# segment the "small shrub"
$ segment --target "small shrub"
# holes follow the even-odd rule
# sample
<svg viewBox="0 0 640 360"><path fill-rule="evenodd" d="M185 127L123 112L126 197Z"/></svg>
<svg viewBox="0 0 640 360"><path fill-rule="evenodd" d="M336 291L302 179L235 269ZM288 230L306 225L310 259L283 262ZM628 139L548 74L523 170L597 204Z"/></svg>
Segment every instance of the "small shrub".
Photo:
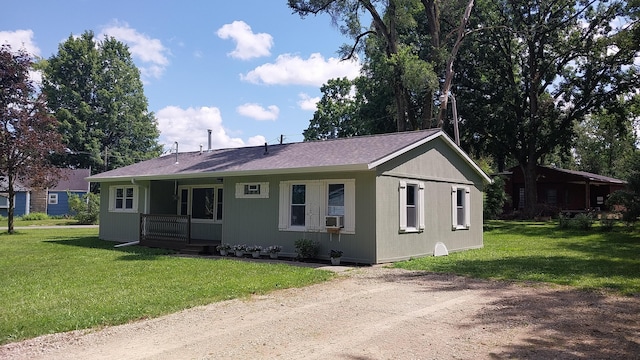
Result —
<svg viewBox="0 0 640 360"><path fill-rule="evenodd" d="M594 221L592 215L587 213L579 213L572 219L571 223L572 227L581 230L589 230L592 226Z"/></svg>
<svg viewBox="0 0 640 360"><path fill-rule="evenodd" d="M33 212L35 213L32 213L21 216L21 219L26 221L41 220L45 220L49 219L49 216L45 213L37 212Z"/></svg>
<svg viewBox="0 0 640 360"><path fill-rule="evenodd" d="M571 219L569 216L562 213L561 212L558 216L558 227L561 229L568 229L570 225Z"/></svg>
<svg viewBox="0 0 640 360"><path fill-rule="evenodd" d="M69 208L74 214L74 219L81 224L98 224L100 203L98 195L91 193L85 194L81 197L76 194L68 193Z"/></svg>
<svg viewBox="0 0 640 360"><path fill-rule="evenodd" d="M319 248L319 244L309 239L299 239L294 242L294 245L297 251L299 259L309 259L314 258L317 256Z"/></svg>
<svg viewBox="0 0 640 360"><path fill-rule="evenodd" d="M561 229L568 229L589 230L592 226L594 222L593 215L589 213L581 213L577 214L571 219L570 214L566 214L560 213L558 217L558 227Z"/></svg>

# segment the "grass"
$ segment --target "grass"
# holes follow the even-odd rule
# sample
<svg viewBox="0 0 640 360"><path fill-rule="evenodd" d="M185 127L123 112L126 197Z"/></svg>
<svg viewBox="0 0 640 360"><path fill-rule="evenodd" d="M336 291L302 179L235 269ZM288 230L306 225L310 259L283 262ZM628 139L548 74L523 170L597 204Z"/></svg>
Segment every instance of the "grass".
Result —
<svg viewBox="0 0 640 360"><path fill-rule="evenodd" d="M44 226L49 226L72 225L78 225L78 223L75 219L71 218L55 218L51 217L43 220L25 220L20 217L16 217L14 220L14 227ZM6 217L0 217L0 232L6 232L8 225Z"/></svg>
<svg viewBox="0 0 640 360"><path fill-rule="evenodd" d="M640 234L618 226L609 232L602 231L595 227L588 231L570 230L560 230L555 223L514 222L494 221L485 225L484 245L482 249L453 253L445 257L429 257L397 263L395 266L407 269L456 274L479 278L544 282L571 286L582 289L599 290L625 295L640 296Z"/></svg>
<svg viewBox="0 0 640 360"><path fill-rule="evenodd" d="M14 235L0 234L0 319L0 344L51 333L125 323L137 319L154 317L198 305L272 291L279 288L299 287L326 280L332 276L329 272L287 265L237 261L224 259L218 260L170 256L171 252L134 246L115 249L112 243L98 240L96 228L81 229L39 229L19 230Z"/></svg>

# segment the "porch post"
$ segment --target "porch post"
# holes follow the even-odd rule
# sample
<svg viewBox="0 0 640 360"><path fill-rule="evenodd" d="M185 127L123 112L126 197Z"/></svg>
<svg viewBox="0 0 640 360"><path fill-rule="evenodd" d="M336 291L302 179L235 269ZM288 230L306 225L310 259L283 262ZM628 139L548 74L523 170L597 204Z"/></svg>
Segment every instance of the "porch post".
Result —
<svg viewBox="0 0 640 360"><path fill-rule="evenodd" d="M591 208L590 199L590 181L587 179L585 182L585 204L586 210L589 210Z"/></svg>

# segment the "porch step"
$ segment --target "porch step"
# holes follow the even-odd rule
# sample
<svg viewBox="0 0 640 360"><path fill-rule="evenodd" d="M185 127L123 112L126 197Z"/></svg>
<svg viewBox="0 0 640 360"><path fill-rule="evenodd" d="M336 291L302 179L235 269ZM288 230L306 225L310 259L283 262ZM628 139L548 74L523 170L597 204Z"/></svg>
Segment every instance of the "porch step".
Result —
<svg viewBox="0 0 640 360"><path fill-rule="evenodd" d="M194 255L212 254L212 247L209 245L194 244L190 244L185 247L181 249L180 250L179 252L183 254Z"/></svg>

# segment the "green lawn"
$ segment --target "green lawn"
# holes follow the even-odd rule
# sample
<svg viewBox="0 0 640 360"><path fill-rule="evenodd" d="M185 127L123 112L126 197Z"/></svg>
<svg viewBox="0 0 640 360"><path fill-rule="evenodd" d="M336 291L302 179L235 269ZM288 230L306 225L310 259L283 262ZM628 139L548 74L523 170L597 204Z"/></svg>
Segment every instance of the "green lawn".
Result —
<svg viewBox="0 0 640 360"><path fill-rule="evenodd" d="M50 333L124 323L136 319L158 316L193 306L289 287L299 287L326 280L332 276L329 272L280 264L236 261L229 259L217 260L168 256L170 252L139 247L114 248L113 243L97 240L97 229L30 229L18 231L15 235L0 233L0 344Z"/></svg>
<svg viewBox="0 0 640 360"><path fill-rule="evenodd" d="M50 218L43 220L23 220L20 218L14 218L14 227L19 227L42 226L49 226L72 225L77 225L78 223L75 219L71 218ZM0 217L0 233L7 231L8 223L6 218Z"/></svg>
<svg viewBox="0 0 640 360"><path fill-rule="evenodd" d="M609 291L625 295L640 295L640 234L637 230L633 233L622 227L616 227L613 231L605 232L596 227L588 231L561 230L553 223L513 222L495 221L485 225L484 248L476 250L453 253L445 257L430 257L397 263L395 266L408 269L460 274L473 277L525 281L538 281L572 286L583 289Z"/></svg>

